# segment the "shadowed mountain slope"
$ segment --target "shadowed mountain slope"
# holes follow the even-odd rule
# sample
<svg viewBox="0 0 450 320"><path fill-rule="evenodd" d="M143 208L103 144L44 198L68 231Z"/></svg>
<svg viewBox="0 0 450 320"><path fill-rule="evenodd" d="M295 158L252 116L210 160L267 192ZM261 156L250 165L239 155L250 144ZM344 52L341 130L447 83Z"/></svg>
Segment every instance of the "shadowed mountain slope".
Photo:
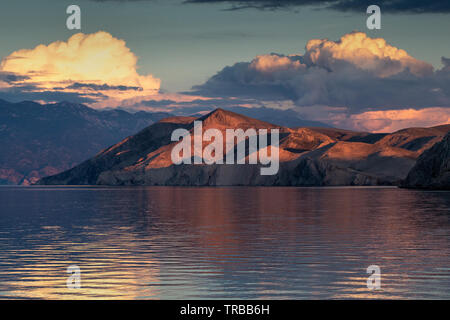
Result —
<svg viewBox="0 0 450 320"><path fill-rule="evenodd" d="M415 188L440 189L450 190L450 132L444 138L422 154L415 165L409 173L406 179L402 183L402 187Z"/></svg>

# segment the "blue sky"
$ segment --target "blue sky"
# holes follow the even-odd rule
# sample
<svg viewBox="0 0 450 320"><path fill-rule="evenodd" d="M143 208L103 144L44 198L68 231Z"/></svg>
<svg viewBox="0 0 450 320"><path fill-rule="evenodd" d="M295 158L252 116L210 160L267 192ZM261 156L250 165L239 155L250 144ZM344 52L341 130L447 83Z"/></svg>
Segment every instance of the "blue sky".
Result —
<svg viewBox="0 0 450 320"><path fill-rule="evenodd" d="M84 103L95 108L124 107L139 110L173 111L177 108L198 109L233 106L293 109L304 119L324 122L337 127L371 131L390 131L409 126L428 126L450 123L450 4L438 1L398 0L380 1L382 30L368 30L366 26L367 13L362 5L371 1L329 0L339 10L308 5L312 0L214 0L206 3L202 0L189 0L196 3L186 3L181 0L40 0L17 0L1 6L0 15L0 98L13 101L28 100L51 102L66 100ZM66 25L66 7L75 3L81 7L82 30L67 30ZM272 7L264 10L252 8L228 10L243 3L255 7ZM272 4L289 4L281 8L273 8ZM209 98L214 98L214 103L208 106ZM310 50L304 50L309 42Z"/></svg>
<svg viewBox="0 0 450 320"><path fill-rule="evenodd" d="M42 0L38 1L15 0L0 10L0 57L4 57L18 49L31 48L41 43L47 44L57 40L65 40L76 32L68 30L65 26L67 5L78 4L82 10L82 33L89 33L104 30L116 37L125 40L128 46L139 58L140 72L151 73L162 80L161 88L171 91L183 91L203 82L225 66L240 61L249 61L258 54L276 53L287 54L303 53L306 42L314 38L328 38L335 41L344 34L356 30L366 32L369 36L385 38L390 44L403 49L414 57L439 67L441 56L450 56L450 20L447 14L382 14L382 29L372 31L365 28L367 13L344 12L304 7L269 11L249 9L228 12L229 4L183 4L178 0L160 1L133 1L124 3L115 1L97 2L89 0L75 1Z"/></svg>

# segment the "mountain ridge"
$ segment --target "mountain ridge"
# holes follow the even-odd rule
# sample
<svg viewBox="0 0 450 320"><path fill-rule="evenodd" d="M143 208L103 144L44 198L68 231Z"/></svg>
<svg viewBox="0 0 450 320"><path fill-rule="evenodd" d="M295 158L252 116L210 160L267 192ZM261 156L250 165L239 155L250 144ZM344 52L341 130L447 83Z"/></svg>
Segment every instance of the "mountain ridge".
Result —
<svg viewBox="0 0 450 320"><path fill-rule="evenodd" d="M377 134L352 132L338 129L288 128L264 122L229 111L218 109L198 118L188 117L164 119L125 139L72 169L59 174L41 179L38 184L93 184L116 185L193 185L197 186L242 185L292 185L296 186L371 185L397 185L407 174L424 148L433 142L442 139L444 131L450 131L450 125L444 126L437 131L432 128L411 128L410 136L403 137L404 132L381 135ZM203 122L203 130L214 127L222 131L228 127L245 129L250 128L278 128L280 132L279 148L280 152L280 170L275 176L262 176L258 174L260 165L204 165L172 165L170 156L171 150L178 142L171 141L170 137L173 130L180 128L192 131L195 120ZM361 139L366 141L351 141Z"/></svg>
<svg viewBox="0 0 450 320"><path fill-rule="evenodd" d="M153 114L149 113L131 114L121 110L102 111L93 109L81 104L71 103L66 101L43 105L30 101L16 103L0 100L0 144L2 148L0 155L0 184L30 184L45 176L63 171L72 167L96 154L100 150L107 147L170 114L160 113Z"/></svg>

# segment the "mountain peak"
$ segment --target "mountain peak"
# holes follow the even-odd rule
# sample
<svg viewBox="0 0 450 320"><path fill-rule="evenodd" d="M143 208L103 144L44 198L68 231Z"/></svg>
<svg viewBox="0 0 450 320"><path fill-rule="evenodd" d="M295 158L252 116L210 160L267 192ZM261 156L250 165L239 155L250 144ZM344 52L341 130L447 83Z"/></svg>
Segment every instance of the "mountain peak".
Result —
<svg viewBox="0 0 450 320"><path fill-rule="evenodd" d="M221 108L218 108L201 117L199 120L204 120L211 117L219 119L220 118L227 117L231 117L238 118L236 117L241 117L243 116L239 114L234 112L225 110Z"/></svg>
<svg viewBox="0 0 450 320"><path fill-rule="evenodd" d="M243 128L241 129L253 128L257 129L258 128L277 128L278 126L262 121L252 118L230 111L219 108L197 119L198 120L203 122L203 127L214 127L221 128L225 127L230 128Z"/></svg>

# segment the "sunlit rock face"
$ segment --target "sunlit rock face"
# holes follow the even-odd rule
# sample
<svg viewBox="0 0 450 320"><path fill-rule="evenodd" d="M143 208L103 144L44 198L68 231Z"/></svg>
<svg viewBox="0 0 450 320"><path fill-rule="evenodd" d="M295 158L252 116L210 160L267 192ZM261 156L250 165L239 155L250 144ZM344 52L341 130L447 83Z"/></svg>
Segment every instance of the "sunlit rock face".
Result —
<svg viewBox="0 0 450 320"><path fill-rule="evenodd" d="M59 174L41 179L38 184L86 185L91 184L116 185L176 185L199 186L250 185L303 186L374 185L395 185L404 179L424 149L439 141L450 130L450 126L445 126L430 128L413 128L389 134L375 134L328 128L304 128L292 129L261 121L228 111L218 109L201 118L187 117L173 117L164 119L125 139L72 169ZM174 165L171 159L171 151L178 142L171 141L171 134L176 129L182 128L193 132L195 120L202 121L204 131L213 128L223 131L227 129L278 129L280 133L279 149L280 167L276 175L265 176L260 174L261 165L239 164L190 164ZM250 156L246 148L246 157Z"/></svg>
<svg viewBox="0 0 450 320"><path fill-rule="evenodd" d="M410 188L450 189L450 133L448 133L441 142L437 143L432 147L423 153L418 159L416 164L409 173L402 186Z"/></svg>

